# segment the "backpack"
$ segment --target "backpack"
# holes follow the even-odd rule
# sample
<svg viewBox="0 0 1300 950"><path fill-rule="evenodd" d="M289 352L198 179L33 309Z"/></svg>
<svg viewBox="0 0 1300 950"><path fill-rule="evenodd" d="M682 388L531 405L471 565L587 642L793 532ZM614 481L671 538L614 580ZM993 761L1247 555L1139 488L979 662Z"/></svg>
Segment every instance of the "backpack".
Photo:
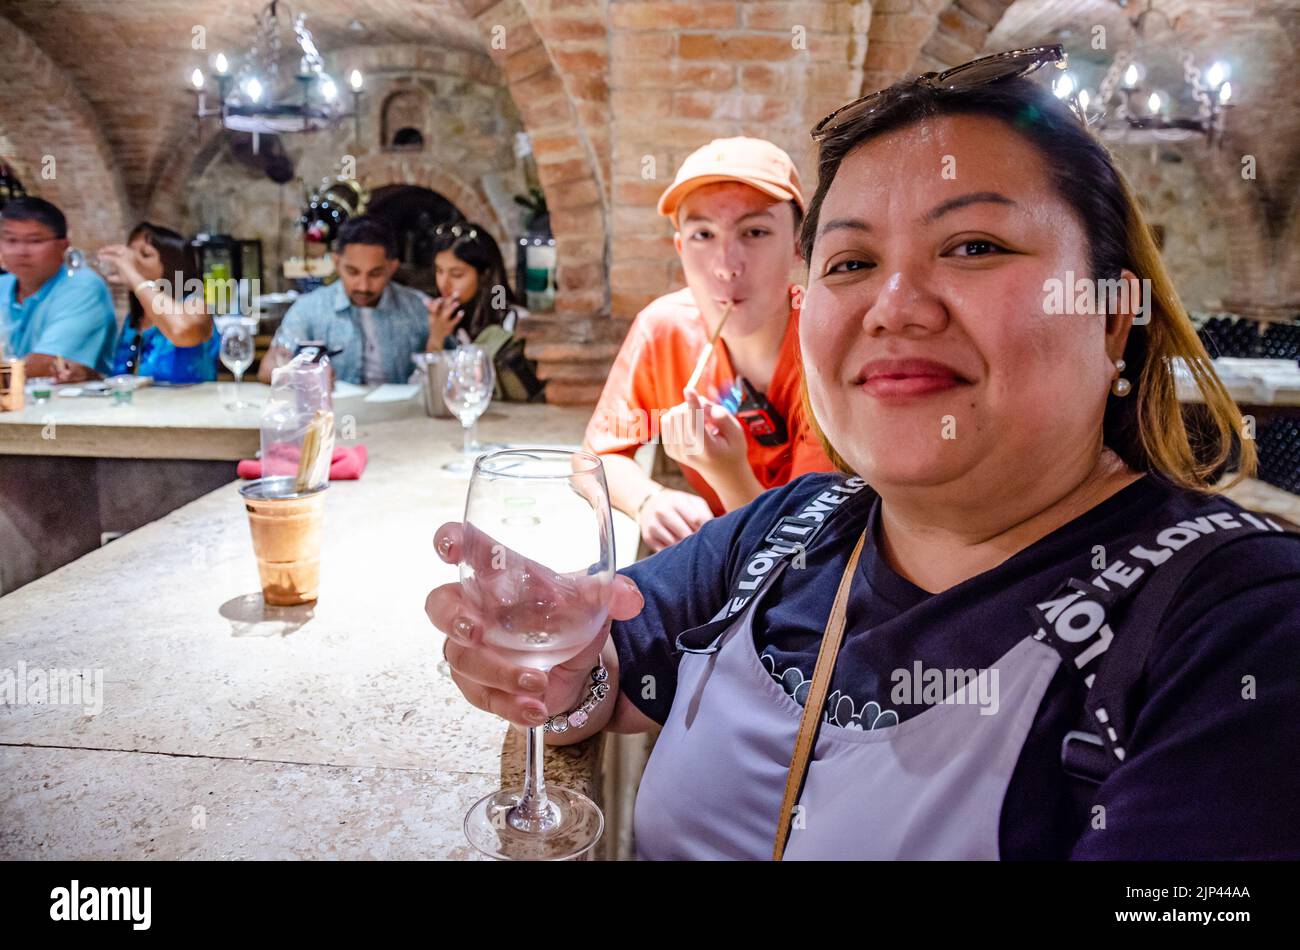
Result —
<svg viewBox="0 0 1300 950"><path fill-rule="evenodd" d="M473 343L487 351L493 359L496 380L494 398L519 402L541 402L545 383L536 376L536 364L524 355L525 341L500 324L490 324L482 330Z"/></svg>

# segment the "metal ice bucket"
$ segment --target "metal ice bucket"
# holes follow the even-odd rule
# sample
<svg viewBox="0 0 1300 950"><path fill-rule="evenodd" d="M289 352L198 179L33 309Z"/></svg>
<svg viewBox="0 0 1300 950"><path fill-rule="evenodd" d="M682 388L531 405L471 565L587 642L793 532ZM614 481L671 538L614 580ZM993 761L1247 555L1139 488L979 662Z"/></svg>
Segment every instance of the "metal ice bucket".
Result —
<svg viewBox="0 0 1300 950"><path fill-rule="evenodd" d="M443 394L449 370L448 351L417 353L412 355L412 360L417 369L426 415L438 418L453 418L452 414L446 405Z"/></svg>

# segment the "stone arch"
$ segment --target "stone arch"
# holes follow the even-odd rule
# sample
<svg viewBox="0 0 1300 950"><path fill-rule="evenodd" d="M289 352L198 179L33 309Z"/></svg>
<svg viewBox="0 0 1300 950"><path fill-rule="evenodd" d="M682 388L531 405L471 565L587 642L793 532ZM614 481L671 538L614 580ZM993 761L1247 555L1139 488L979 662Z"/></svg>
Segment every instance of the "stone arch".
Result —
<svg viewBox="0 0 1300 950"><path fill-rule="evenodd" d="M183 193L188 184L196 178L220 155L224 141L223 132L209 124L197 133L191 131L189 137L190 147L177 147L171 160L167 163L151 190L145 212L146 219L167 223L166 219L175 215L183 205Z"/></svg>
<svg viewBox="0 0 1300 950"><path fill-rule="evenodd" d="M457 207L471 220L484 225L508 256L508 233L481 188L469 185L447 169L446 163L415 153L374 153L358 157L357 167L359 178L371 190L384 185L401 184L420 186L440 194Z"/></svg>
<svg viewBox="0 0 1300 950"><path fill-rule="evenodd" d="M557 310L572 331L572 315L607 315L609 302L608 255L608 212L598 158L561 75L523 0L460 0L467 12L478 23L489 53L505 75L508 88L533 144L539 180L547 199L552 230L557 244Z"/></svg>
<svg viewBox="0 0 1300 950"><path fill-rule="evenodd" d="M5 62L4 95L0 102L0 127L14 152L5 156L14 166L28 192L56 203L68 217L71 239L78 245L92 246L123 241L131 212L122 181L102 129L92 109L61 68L18 26L0 15L0 61ZM47 154L53 158L53 178L43 177Z"/></svg>
<svg viewBox="0 0 1300 950"><path fill-rule="evenodd" d="M978 57L988 35L1015 0L885 0L873 8L863 69L863 93L885 87L908 73L938 70Z"/></svg>

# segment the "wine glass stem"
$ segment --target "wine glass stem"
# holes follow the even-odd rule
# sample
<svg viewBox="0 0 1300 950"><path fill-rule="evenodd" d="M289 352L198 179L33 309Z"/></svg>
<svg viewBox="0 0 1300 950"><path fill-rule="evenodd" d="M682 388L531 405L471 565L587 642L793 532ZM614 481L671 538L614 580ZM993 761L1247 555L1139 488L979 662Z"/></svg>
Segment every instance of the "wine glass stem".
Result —
<svg viewBox="0 0 1300 950"><path fill-rule="evenodd" d="M544 766L545 732L543 727L528 727L525 748L525 778L519 801L513 810L515 817L531 824L542 821L547 817L549 804L544 777Z"/></svg>
<svg viewBox="0 0 1300 950"><path fill-rule="evenodd" d="M464 455L468 458L473 455L474 436L474 432L476 425L476 420L463 428L464 437L463 450Z"/></svg>

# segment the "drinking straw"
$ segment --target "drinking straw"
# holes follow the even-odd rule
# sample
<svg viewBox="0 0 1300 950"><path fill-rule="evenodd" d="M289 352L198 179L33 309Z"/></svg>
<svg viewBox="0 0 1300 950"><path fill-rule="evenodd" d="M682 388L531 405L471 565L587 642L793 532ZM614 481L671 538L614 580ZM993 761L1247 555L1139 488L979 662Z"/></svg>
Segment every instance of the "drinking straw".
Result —
<svg viewBox="0 0 1300 950"><path fill-rule="evenodd" d="M708 343L701 354L683 392L695 389L714 350L715 344L733 308L733 301L727 300L717 327L712 334Z"/></svg>
<svg viewBox="0 0 1300 950"><path fill-rule="evenodd" d="M325 410L317 410L304 436L295 482L295 492L300 493L306 491L325 437L333 421L333 413Z"/></svg>

